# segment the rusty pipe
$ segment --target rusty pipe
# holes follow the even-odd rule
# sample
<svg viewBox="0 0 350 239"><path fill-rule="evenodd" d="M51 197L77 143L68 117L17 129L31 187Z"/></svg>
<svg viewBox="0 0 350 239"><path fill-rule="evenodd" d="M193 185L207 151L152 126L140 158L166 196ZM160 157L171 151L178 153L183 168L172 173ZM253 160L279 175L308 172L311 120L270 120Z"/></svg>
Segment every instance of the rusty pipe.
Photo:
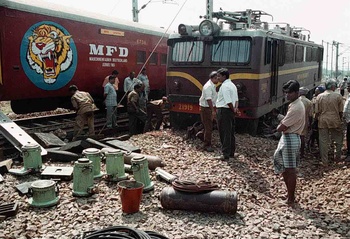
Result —
<svg viewBox="0 0 350 239"><path fill-rule="evenodd" d="M132 152L130 153L125 153L124 156L124 163L127 164L131 164L131 159L135 157L144 157L147 159L148 163L148 168L151 170L153 170L158 167L163 167L165 166L161 159L158 156L148 155L137 153Z"/></svg>
<svg viewBox="0 0 350 239"><path fill-rule="evenodd" d="M165 187L160 194L160 198L161 204L164 209L177 210L197 211L204 212L209 212L222 213L233 214L237 212L238 197L236 192L225 191L221 190L215 190L210 192L204 193L187 193L174 190L172 187Z"/></svg>

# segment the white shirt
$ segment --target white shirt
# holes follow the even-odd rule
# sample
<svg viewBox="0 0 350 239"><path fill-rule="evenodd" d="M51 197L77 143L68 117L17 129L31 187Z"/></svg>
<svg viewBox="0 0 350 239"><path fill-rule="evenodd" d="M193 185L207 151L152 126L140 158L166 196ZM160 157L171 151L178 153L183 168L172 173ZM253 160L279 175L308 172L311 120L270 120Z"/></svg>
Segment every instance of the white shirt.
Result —
<svg viewBox="0 0 350 239"><path fill-rule="evenodd" d="M129 92L134 90L134 86L137 84L143 83L138 79L134 77L132 80L130 77L126 77L128 78L125 78L124 83L124 92Z"/></svg>
<svg viewBox="0 0 350 239"><path fill-rule="evenodd" d="M214 107L217 99L217 96L216 87L214 83L209 79L203 87L201 96L199 100L199 105L202 107L209 107L207 100L212 100L213 105Z"/></svg>
<svg viewBox="0 0 350 239"><path fill-rule="evenodd" d="M350 94L346 101L344 105L343 114L343 118L345 119L346 123L349 123L350 121Z"/></svg>
<svg viewBox="0 0 350 239"><path fill-rule="evenodd" d="M233 107L235 107L235 103L238 102L238 94L236 86L234 85L230 79L226 79L222 84L220 88L218 93L218 97L216 103L216 107L219 108L229 108L228 104L231 103L233 104Z"/></svg>

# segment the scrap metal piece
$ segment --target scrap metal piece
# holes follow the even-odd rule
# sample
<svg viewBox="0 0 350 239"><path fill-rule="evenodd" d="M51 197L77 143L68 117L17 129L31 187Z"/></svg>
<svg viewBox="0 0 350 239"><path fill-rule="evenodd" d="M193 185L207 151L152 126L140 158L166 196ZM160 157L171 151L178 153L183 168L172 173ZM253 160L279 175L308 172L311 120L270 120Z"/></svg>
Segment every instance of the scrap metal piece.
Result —
<svg viewBox="0 0 350 239"><path fill-rule="evenodd" d="M41 177L44 178L48 179L49 178L58 178L62 180L66 180L67 181L72 180L73 176L73 167L65 167L53 166L49 166L45 168L41 174Z"/></svg>
<svg viewBox="0 0 350 239"><path fill-rule="evenodd" d="M8 172L11 168L13 161L12 159L6 159L8 160L0 161L0 174L4 174Z"/></svg>
<svg viewBox="0 0 350 239"><path fill-rule="evenodd" d="M0 110L0 131L3 135L18 151L22 152L22 147L28 144L39 144L21 128L9 118L2 112ZM41 145L41 155L43 156L47 154L47 152Z"/></svg>
<svg viewBox="0 0 350 239"><path fill-rule="evenodd" d="M37 138L38 142L39 142L47 148L49 147L53 147L62 146L66 144L66 143L59 138L59 137L52 133L34 133L35 138Z"/></svg>
<svg viewBox="0 0 350 239"><path fill-rule="evenodd" d="M28 194L29 190L30 187L31 189L31 185L33 182L33 181L31 182L27 182L16 185L15 187L19 192L20 196L22 196L26 194Z"/></svg>
<svg viewBox="0 0 350 239"><path fill-rule="evenodd" d="M11 217L11 216L15 216L17 214L18 210L19 207L18 202L14 202L16 203L12 203L4 204L0 205L0 216Z"/></svg>
<svg viewBox="0 0 350 239"><path fill-rule="evenodd" d="M120 140L115 139L113 140L109 140L105 142L106 144L115 148L123 150L128 152L132 152L139 153L141 152L140 148L135 146L131 144Z"/></svg>

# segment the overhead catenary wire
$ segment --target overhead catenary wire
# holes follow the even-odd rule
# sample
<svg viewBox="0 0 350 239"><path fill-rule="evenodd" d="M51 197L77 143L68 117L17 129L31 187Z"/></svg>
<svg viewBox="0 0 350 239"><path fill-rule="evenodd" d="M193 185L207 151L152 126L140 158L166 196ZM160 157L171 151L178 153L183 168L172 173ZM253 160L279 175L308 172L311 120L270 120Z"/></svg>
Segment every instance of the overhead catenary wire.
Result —
<svg viewBox="0 0 350 239"><path fill-rule="evenodd" d="M142 66L138 73L136 78L139 77L140 74L142 70L148 62L152 56L162 40L163 40L171 26L181 11L185 5L187 1L188 0L185 0L179 10L174 17L171 22L168 26L163 34L153 49L143 65ZM123 95L119 102L117 102L117 105L115 109L112 114L113 115L120 105L123 100L127 95L128 91L134 90L129 88ZM107 121L103 126L101 130L99 131L98 135L102 134L101 133L105 128L107 124ZM130 88L132 86L131 84Z"/></svg>

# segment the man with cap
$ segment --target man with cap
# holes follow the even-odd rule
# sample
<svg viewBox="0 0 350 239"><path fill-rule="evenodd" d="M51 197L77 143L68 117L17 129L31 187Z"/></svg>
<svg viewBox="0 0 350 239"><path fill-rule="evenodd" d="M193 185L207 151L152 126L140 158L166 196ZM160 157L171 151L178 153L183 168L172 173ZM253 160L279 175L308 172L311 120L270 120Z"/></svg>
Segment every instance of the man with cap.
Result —
<svg viewBox="0 0 350 239"><path fill-rule="evenodd" d="M71 101L74 109L76 110L77 114L76 120L74 128L74 132L72 141L75 141L79 135L80 135L83 130L85 124L87 121L90 136L95 134L94 129L94 111L96 108L94 104L94 100L88 92L79 91L76 85L71 85L69 88L69 92L72 94Z"/></svg>
<svg viewBox="0 0 350 239"><path fill-rule="evenodd" d="M217 73L218 72L214 71L209 74L209 79L205 84L203 87L201 96L199 100L201 121L204 127L204 142L203 149L209 152L213 152L214 151L212 147L211 146L212 137L213 121L215 117L216 113L216 110L215 105L217 98L216 85L218 82L218 78Z"/></svg>
<svg viewBox="0 0 350 239"><path fill-rule="evenodd" d="M329 162L328 156L329 146L331 142L335 141L336 150L335 155L335 160L341 160L341 150L343 143L342 117L344 105L343 101L343 97L338 93L334 92L336 88L336 82L333 80L327 80L325 84L326 90L325 92L318 95L316 99L315 112L318 120L320 151L321 156L322 164L327 165ZM330 135L332 140L330 142Z"/></svg>
<svg viewBox="0 0 350 239"><path fill-rule="evenodd" d="M345 159L346 162L350 162L350 94L349 94L344 106L343 116L345 123L346 121L347 129L346 135L347 145L347 156ZM347 84L347 91L350 92L350 82L348 83Z"/></svg>
<svg viewBox="0 0 350 239"><path fill-rule="evenodd" d="M306 97L307 92L308 94L309 89L305 87L300 87L299 92L299 97L304 106L305 110L305 125L302 132L300 136L301 141L300 154L300 158L304 158L305 150L305 137L308 133L309 126L311 125L312 113L312 102L307 98Z"/></svg>

